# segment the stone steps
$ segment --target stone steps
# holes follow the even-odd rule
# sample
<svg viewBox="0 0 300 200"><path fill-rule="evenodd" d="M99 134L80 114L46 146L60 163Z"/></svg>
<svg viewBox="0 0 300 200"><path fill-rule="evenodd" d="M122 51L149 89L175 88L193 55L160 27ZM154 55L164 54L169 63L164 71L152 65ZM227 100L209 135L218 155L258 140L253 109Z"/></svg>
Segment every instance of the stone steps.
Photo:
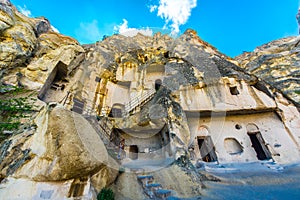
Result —
<svg viewBox="0 0 300 200"><path fill-rule="evenodd" d="M108 145L110 141L110 135L112 131L112 129L108 127L106 123L100 120L99 122L95 116L91 116L85 115L85 119L91 124L94 129L98 134L106 146L107 145Z"/></svg>
<svg viewBox="0 0 300 200"><path fill-rule="evenodd" d="M136 109L141 107L151 100L154 96L156 92L156 90L154 89L152 89L150 90L142 95L143 96L138 96L134 98L129 102L126 104L125 105L125 112L123 113L125 116L129 114L134 112Z"/></svg>
<svg viewBox="0 0 300 200"><path fill-rule="evenodd" d="M172 190L164 189L160 183L154 183L154 179L153 175L139 175L138 174L137 179L142 186L145 194L151 199L160 200L165 200L170 198L173 199L171 198L179 199L171 196L173 192Z"/></svg>
<svg viewBox="0 0 300 200"><path fill-rule="evenodd" d="M165 199L170 196L171 196L172 191L170 190L163 189L159 189L154 192L156 197L159 199Z"/></svg>
<svg viewBox="0 0 300 200"><path fill-rule="evenodd" d="M129 102L125 103L124 108L124 109L122 112L122 116L125 117L135 113L136 112L147 103L155 96L156 92L156 90L154 89L150 89L152 90L147 91L140 96L137 96L131 99ZM105 108L104 106L101 110L100 116L102 116L107 117L109 113L110 113L112 108L107 106Z"/></svg>

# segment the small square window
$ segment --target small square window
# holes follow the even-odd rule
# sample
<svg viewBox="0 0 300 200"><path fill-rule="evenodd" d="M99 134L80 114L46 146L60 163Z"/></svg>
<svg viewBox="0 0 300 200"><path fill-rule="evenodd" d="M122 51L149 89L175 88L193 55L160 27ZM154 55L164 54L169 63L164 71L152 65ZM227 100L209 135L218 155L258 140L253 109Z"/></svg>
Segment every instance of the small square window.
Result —
<svg viewBox="0 0 300 200"><path fill-rule="evenodd" d="M230 91L231 95L238 95L239 93L238 88L237 90L237 86L233 86L235 87L230 87Z"/></svg>
<svg viewBox="0 0 300 200"><path fill-rule="evenodd" d="M96 82L100 82L101 80L101 78L100 77L96 77L95 80Z"/></svg>

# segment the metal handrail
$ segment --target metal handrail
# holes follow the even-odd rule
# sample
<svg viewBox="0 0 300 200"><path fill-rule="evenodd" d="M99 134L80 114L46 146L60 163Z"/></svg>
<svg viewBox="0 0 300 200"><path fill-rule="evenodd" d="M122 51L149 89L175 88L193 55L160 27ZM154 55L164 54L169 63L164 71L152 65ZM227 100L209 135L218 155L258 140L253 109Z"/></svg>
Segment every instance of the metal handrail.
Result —
<svg viewBox="0 0 300 200"><path fill-rule="evenodd" d="M150 100L154 95L156 91L155 89L152 89L148 91L140 96L135 97L134 99L125 104L125 114L128 114L129 113L144 103L148 102L148 100Z"/></svg>
<svg viewBox="0 0 300 200"><path fill-rule="evenodd" d="M96 117L90 116L85 116L85 118L89 121L100 137L103 141L103 142L108 143L110 139L111 131L112 133L112 128L111 128L107 125L108 123L101 120L98 121Z"/></svg>
<svg viewBox="0 0 300 200"><path fill-rule="evenodd" d="M123 116L125 116L127 115L138 107L141 106L146 103L153 97L156 92L156 90L154 89L150 89L142 94L142 95L134 97L131 101L127 102L124 106ZM83 111L90 115L96 115L97 111L93 108L90 106L85 105ZM102 107L101 111L100 116L108 116L108 115L111 110L111 108L107 106L103 107ZM86 99L83 100L86 102L91 102L90 100ZM77 107L76 105L75 107Z"/></svg>

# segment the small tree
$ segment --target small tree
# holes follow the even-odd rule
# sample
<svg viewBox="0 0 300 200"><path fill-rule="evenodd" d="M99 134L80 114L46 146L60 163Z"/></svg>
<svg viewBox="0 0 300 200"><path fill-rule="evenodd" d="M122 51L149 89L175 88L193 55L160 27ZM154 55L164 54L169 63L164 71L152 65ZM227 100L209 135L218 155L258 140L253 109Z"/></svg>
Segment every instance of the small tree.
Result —
<svg viewBox="0 0 300 200"><path fill-rule="evenodd" d="M109 188L104 188L98 193L97 198L97 200L114 200L114 195L113 191Z"/></svg>

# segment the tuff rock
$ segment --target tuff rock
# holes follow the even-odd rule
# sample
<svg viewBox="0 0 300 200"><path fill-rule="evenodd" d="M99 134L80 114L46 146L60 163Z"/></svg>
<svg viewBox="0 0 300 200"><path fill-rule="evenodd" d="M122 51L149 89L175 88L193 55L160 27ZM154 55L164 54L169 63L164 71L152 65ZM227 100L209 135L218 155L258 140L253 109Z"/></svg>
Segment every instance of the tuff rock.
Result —
<svg viewBox="0 0 300 200"><path fill-rule="evenodd" d="M263 45L255 49L254 52L246 52L236 58L242 68L252 74L256 74L260 79L265 81L273 87L282 92L287 97L290 99L299 107L300 97L300 78L299 59L300 45L299 47L300 37L288 37L286 38L280 39Z"/></svg>
<svg viewBox="0 0 300 200"><path fill-rule="evenodd" d="M159 170L154 177L165 185L168 179L171 187L177 190L177 196L185 198L200 195L201 175L194 168L205 163L219 164L255 162L269 160L281 164L300 162L299 68L298 55L299 36L277 40L257 48L254 52L245 53L233 59L225 55L209 44L199 38L196 32L189 29L177 39L158 33L150 37L139 34L133 37L114 35L90 45L80 45L76 40L53 31L49 21L43 17L33 19L23 15L7 0L1 0L0 5L0 69L1 85L17 86L36 91L35 99L40 107L31 117L27 127L19 130L1 143L0 150L0 173L1 181L0 196L16 199L96 199L96 195L102 188L109 187L113 189L119 199L129 199L135 195L139 198L146 198L142 187L136 181L135 173L149 173L154 170ZM181 189L169 174L180 174L185 189ZM119 145L121 140L125 138L125 147L120 152ZM176 161L182 164L181 168L170 165ZM7 91L1 91L1 97Z"/></svg>

